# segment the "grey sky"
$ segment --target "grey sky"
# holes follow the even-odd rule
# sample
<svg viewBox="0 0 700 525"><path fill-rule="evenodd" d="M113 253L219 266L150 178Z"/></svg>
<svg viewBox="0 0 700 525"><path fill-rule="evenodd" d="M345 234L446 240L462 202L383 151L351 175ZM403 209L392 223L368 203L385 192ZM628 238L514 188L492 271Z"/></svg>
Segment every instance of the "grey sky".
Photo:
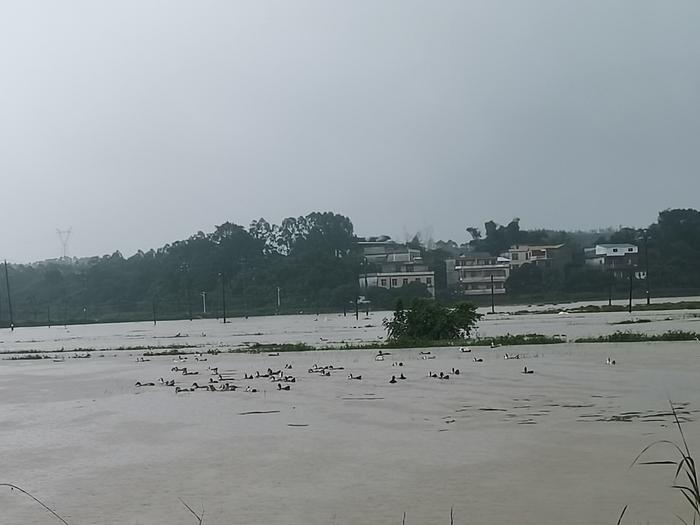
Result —
<svg viewBox="0 0 700 525"><path fill-rule="evenodd" d="M464 227L521 216L523 227L595 228L621 224L646 225L665 207L700 207L700 1L407 1L146 1L16 1L0 3L0 168L1 186L0 257L26 262L61 255L56 229L72 226L71 254L80 256L157 247L229 220L245 225L261 215L272 222L318 210L331 210L351 216L358 234L387 233L401 240L406 232L431 229L435 238L465 240Z"/></svg>

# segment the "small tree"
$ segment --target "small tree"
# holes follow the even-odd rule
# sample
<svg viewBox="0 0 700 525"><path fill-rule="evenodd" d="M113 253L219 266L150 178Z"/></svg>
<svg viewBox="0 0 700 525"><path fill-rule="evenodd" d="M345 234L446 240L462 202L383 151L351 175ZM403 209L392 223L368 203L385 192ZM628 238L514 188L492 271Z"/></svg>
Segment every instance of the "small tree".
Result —
<svg viewBox="0 0 700 525"><path fill-rule="evenodd" d="M414 299L409 310L404 310L402 301L398 302L393 318L384 320L384 326L387 331L388 339L395 342L400 340L427 341L452 340L468 337L474 327L481 317L476 311L476 306L466 303L461 303L450 307L441 305L432 300L420 299Z"/></svg>

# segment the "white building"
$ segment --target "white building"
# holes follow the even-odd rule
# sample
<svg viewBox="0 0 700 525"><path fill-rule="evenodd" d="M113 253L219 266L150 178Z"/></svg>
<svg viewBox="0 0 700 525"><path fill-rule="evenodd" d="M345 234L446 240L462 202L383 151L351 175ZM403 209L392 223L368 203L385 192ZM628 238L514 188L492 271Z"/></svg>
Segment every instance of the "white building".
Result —
<svg viewBox="0 0 700 525"><path fill-rule="evenodd" d="M622 277L635 269L637 264L638 252L638 247L635 245L622 243L620 244L599 244L593 247L584 249L585 261L586 265L605 271L610 271L614 273L616 277Z"/></svg>
<svg viewBox="0 0 700 525"><path fill-rule="evenodd" d="M466 295L491 295L493 285L493 293L500 295L506 293L505 283L509 276L510 270L510 259L485 253L468 253L453 259L446 259L446 270L448 286L456 286Z"/></svg>
<svg viewBox="0 0 700 525"><path fill-rule="evenodd" d="M382 237L359 240L358 245L362 248L366 266L379 266L379 270L360 274L358 280L361 288L378 287L389 289L401 288L412 283L419 283L424 284L431 295L435 297L435 289L434 272L429 270L420 255L420 251L391 241L389 237L383 236Z"/></svg>

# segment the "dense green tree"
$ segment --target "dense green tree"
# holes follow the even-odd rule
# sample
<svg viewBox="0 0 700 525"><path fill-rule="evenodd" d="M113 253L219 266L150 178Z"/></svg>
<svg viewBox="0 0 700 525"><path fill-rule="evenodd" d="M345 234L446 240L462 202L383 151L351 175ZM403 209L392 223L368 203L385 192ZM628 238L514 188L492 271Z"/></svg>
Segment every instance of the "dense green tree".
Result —
<svg viewBox="0 0 700 525"><path fill-rule="evenodd" d="M398 301L393 317L383 321L390 341L408 340L419 341L429 341L452 340L468 337L481 317L477 312L474 305L466 303L460 303L450 306L444 306L434 301L425 299L414 299L409 310L404 310L403 302Z"/></svg>

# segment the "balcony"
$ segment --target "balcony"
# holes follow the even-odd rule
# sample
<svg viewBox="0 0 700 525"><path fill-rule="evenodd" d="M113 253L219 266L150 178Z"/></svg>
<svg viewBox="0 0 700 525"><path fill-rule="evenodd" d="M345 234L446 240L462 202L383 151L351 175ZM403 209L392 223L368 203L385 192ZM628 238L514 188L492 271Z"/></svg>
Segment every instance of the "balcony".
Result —
<svg viewBox="0 0 700 525"><path fill-rule="evenodd" d="M461 283L486 283L490 284L491 280L491 276L484 276L480 277L459 277L458 281ZM505 283L508 277L505 276L493 276L493 283Z"/></svg>

